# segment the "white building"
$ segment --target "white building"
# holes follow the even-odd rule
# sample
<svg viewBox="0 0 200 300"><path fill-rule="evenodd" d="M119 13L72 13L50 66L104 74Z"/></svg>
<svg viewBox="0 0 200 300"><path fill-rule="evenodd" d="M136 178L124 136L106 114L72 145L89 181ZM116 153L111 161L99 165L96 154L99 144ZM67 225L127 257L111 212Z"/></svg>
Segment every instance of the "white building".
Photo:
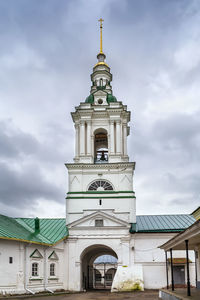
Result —
<svg viewBox="0 0 200 300"><path fill-rule="evenodd" d="M92 85L89 97L76 108L72 115L75 128L75 152L74 163L66 164L69 176L68 189L66 201L66 219L37 219L11 218L0 215L0 293L21 293L48 290L52 291L61 289L77 291L89 288L94 280L93 264L96 258L102 255L111 255L117 258L118 288L114 290L135 289L135 281L130 278L131 274L141 273L139 280L143 280L145 288L160 288L166 286L165 264L165 252L157 247L165 243L177 233L182 231L195 222L193 215L174 215L136 216L136 200L133 185L133 178L135 163L129 161L127 150L127 137L130 133L129 123L130 119L130 113L125 105L114 97L111 84L112 78L109 67L105 61L106 56L103 52L101 43L100 52L97 56L98 62L94 67L91 76ZM191 283L195 284L195 279L191 271ZM177 258L184 257L181 252L177 252ZM190 269L194 269L194 264L190 263ZM184 262L181 267L185 269Z"/></svg>

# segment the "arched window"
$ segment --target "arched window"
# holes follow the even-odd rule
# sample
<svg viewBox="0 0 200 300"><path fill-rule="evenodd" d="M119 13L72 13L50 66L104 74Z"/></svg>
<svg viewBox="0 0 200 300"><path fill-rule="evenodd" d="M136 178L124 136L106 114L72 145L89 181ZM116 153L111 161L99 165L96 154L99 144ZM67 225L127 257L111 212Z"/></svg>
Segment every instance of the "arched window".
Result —
<svg viewBox="0 0 200 300"><path fill-rule="evenodd" d="M50 265L50 276L55 276L55 265L56 264L52 263Z"/></svg>
<svg viewBox="0 0 200 300"><path fill-rule="evenodd" d="M106 190L113 190L113 187L112 186L108 181L104 180L97 180L93 182L89 185L88 191L89 190L98 190L100 191L103 190L101 191Z"/></svg>
<svg viewBox="0 0 200 300"><path fill-rule="evenodd" d="M32 263L32 276L38 276L38 263Z"/></svg>

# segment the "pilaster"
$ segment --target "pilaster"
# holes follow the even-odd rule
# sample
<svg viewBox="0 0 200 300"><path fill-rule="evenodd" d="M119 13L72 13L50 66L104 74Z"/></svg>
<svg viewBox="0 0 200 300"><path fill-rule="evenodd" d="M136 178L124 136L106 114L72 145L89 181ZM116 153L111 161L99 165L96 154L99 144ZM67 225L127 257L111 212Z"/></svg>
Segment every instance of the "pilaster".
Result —
<svg viewBox="0 0 200 300"><path fill-rule="evenodd" d="M89 119L87 122L87 154L90 155L91 155L91 122Z"/></svg>
<svg viewBox="0 0 200 300"><path fill-rule="evenodd" d="M85 155L85 121L82 121L81 119L80 124L80 155Z"/></svg>
<svg viewBox="0 0 200 300"><path fill-rule="evenodd" d="M121 122L122 121L118 120L116 122L116 152L117 154L121 154Z"/></svg>
<svg viewBox="0 0 200 300"><path fill-rule="evenodd" d="M115 153L115 138L114 125L114 121L111 120L110 123L110 153L111 155Z"/></svg>

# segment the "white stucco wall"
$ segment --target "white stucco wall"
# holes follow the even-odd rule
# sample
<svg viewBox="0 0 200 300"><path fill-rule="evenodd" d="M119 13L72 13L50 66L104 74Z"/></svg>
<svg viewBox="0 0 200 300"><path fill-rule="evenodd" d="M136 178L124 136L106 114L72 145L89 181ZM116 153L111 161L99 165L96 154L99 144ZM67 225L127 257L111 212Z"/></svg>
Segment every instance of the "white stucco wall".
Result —
<svg viewBox="0 0 200 300"><path fill-rule="evenodd" d="M136 234L132 237L134 238L135 264L142 264L143 266L144 282L145 288L161 288L166 286L166 274L165 253L163 249L157 248L166 242L170 239L177 234L171 233L172 234L164 233L142 233L140 234ZM194 263L190 266L191 284L195 287L195 267ZM173 258L185 258L186 256L185 251L173 251ZM194 252L189 250L189 258L194 262ZM170 270L169 266L169 282L170 284L171 277ZM167 257L170 258L169 252Z"/></svg>
<svg viewBox="0 0 200 300"><path fill-rule="evenodd" d="M41 245L24 243L24 242L9 240L4 240L0 239L0 293L25 293L27 288L33 291L42 291L46 289L44 288L49 288L53 290L60 289L64 289L64 282L68 281L66 269L65 248L66 243L62 242L57 245L53 247L46 247ZM32 263L38 263L38 276L32 276ZM50 263L55 263L55 276L50 276ZM37 258L29 256L37 249L42 257ZM48 258L54 250L59 260L53 260ZM13 262L11 265L9 262L9 257L13 257Z"/></svg>

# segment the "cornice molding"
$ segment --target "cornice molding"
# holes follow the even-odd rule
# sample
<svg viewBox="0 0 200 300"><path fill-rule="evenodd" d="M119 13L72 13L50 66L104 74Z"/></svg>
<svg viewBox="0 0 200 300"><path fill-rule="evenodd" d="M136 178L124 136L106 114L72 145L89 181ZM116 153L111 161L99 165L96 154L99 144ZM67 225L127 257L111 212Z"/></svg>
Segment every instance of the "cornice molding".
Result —
<svg viewBox="0 0 200 300"><path fill-rule="evenodd" d="M97 164L79 163L66 163L65 166L69 169L118 169L124 167L122 168L133 167L134 170L135 168L135 162L120 162L118 163L111 163Z"/></svg>

